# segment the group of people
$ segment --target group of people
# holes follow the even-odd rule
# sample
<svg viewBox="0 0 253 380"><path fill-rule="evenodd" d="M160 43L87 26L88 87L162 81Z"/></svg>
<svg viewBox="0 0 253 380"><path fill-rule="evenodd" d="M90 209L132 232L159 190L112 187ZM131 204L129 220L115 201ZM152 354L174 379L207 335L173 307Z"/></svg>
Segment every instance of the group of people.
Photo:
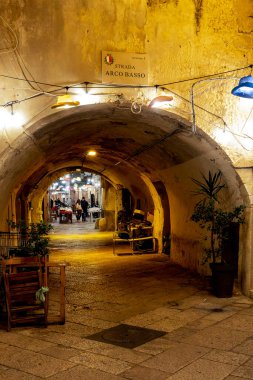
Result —
<svg viewBox="0 0 253 380"><path fill-rule="evenodd" d="M76 213L76 218L79 222L82 217L82 221L86 221L86 217L88 216L88 203L85 198L86 197L82 197L82 200L78 199L75 205Z"/></svg>
<svg viewBox="0 0 253 380"><path fill-rule="evenodd" d="M86 217L88 216L88 209L89 205L85 198L86 197L82 197L81 201L79 198L77 201L73 206L72 204L72 209L76 216L77 221L83 220L81 221L86 221ZM52 199L51 202L51 209L54 213L55 211L58 218L59 215L59 211L61 207L64 208L68 207L67 206L67 204L58 199L54 201Z"/></svg>

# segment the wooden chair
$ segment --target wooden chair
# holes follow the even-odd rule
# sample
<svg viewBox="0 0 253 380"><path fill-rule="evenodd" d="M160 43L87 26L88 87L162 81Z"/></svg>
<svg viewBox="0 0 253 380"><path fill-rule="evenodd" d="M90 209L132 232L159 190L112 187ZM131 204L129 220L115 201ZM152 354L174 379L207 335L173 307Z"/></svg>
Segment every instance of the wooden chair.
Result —
<svg viewBox="0 0 253 380"><path fill-rule="evenodd" d="M36 299L36 293L42 286L42 278L43 274L41 269L35 270L33 269L29 271L24 271L17 273L12 273L4 272L3 275L5 289L5 293L7 314L7 331L10 331L12 326L20 324L32 324L30 323L43 324L46 328L47 324L48 306L47 299L47 295L45 295L45 302L41 302Z"/></svg>

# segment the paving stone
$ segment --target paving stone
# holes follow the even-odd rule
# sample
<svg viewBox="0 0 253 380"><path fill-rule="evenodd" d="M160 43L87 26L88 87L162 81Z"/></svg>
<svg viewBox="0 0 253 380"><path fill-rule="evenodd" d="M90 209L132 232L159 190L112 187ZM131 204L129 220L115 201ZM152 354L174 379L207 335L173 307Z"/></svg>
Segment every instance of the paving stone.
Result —
<svg viewBox="0 0 253 380"><path fill-rule="evenodd" d="M236 301L234 303L235 305L246 306L252 307L253 305L253 300L249 298L245 298L244 296L239 296L241 297L238 297Z"/></svg>
<svg viewBox="0 0 253 380"><path fill-rule="evenodd" d="M216 325L215 326L211 326L203 330L197 332L191 336L182 340L182 342L193 344L200 346L213 348L226 350L230 350L241 343L250 336L251 336L252 332L247 332L222 328L221 328Z"/></svg>
<svg viewBox="0 0 253 380"><path fill-rule="evenodd" d="M70 359L73 363L83 364L88 367L107 372L116 375L132 367L129 363L128 363L102 355L90 353L91 352L87 352L80 355Z"/></svg>
<svg viewBox="0 0 253 380"><path fill-rule="evenodd" d="M9 345L4 343L0 343L0 350L5 350L3 349L8 348Z"/></svg>
<svg viewBox="0 0 253 380"><path fill-rule="evenodd" d="M85 312L85 313L89 319L93 319L94 318L106 321L113 322L119 322L130 317L128 316L132 314L132 313L133 312L125 310L121 312L120 312L112 310L108 311L102 310L89 310Z"/></svg>
<svg viewBox="0 0 253 380"><path fill-rule="evenodd" d="M137 326L144 327L149 325L155 322L170 316L176 315L181 312L178 310L169 309L163 308L159 308L157 311L155 310L152 311L147 313L141 314L126 320L125 323L130 324Z"/></svg>
<svg viewBox="0 0 253 380"><path fill-rule="evenodd" d="M253 367L249 367L245 365L243 366L241 366L234 371L233 370L232 375L236 376L240 378L242 378L253 379Z"/></svg>
<svg viewBox="0 0 253 380"><path fill-rule="evenodd" d="M17 347L24 348L24 347L32 351L38 352L44 349L47 349L53 346L54 346L54 344L46 341L30 337L24 336L24 335L13 332L11 334L8 332L4 332L0 331L0 342Z"/></svg>
<svg viewBox="0 0 253 380"><path fill-rule="evenodd" d="M170 347L174 346L174 342L162 337L162 338L155 339L140 346L135 348L134 350L137 351L149 354L154 356L170 348Z"/></svg>
<svg viewBox="0 0 253 380"><path fill-rule="evenodd" d="M147 368L140 366L136 366L122 373L121 376L122 376L127 379L138 380L155 380L159 379L160 380L164 380L168 378L168 373L161 371L157 369Z"/></svg>
<svg viewBox="0 0 253 380"><path fill-rule="evenodd" d="M94 318L89 318L86 316L84 311L82 311L82 315L67 315L67 320L70 322L84 324L93 328L97 328L101 330L104 329L116 326L118 324L115 322L105 321L100 319Z"/></svg>
<svg viewBox="0 0 253 380"><path fill-rule="evenodd" d="M253 332L253 315L250 315L244 314L243 319L242 316L239 312L238 314L232 316L223 321L219 324L219 327L224 328L228 328L243 331L249 331Z"/></svg>
<svg viewBox="0 0 253 380"><path fill-rule="evenodd" d="M89 368L84 366L85 365L78 365L74 367L51 377L50 376L50 380L103 380L115 380L126 379L118 375L117 376L110 373L110 374L105 372L94 369Z"/></svg>
<svg viewBox="0 0 253 380"><path fill-rule="evenodd" d="M43 354L56 358L64 360L67 360L72 357L76 356L82 352L69 347L67 347L58 345L54 345L46 349L40 351L41 354Z"/></svg>
<svg viewBox="0 0 253 380"><path fill-rule="evenodd" d="M249 315L253 315L253 307L251 307L246 309L240 310L240 314L245 315L243 314Z"/></svg>
<svg viewBox="0 0 253 380"><path fill-rule="evenodd" d="M183 310L188 309L194 307L198 308L199 305L201 305L206 302L206 298L201 295L193 295L195 296L191 296L181 301L176 305L171 305L172 308L175 308Z"/></svg>
<svg viewBox="0 0 253 380"><path fill-rule="evenodd" d="M37 380L42 378L40 377L29 374L30 373L20 371L13 369L9 369L3 373L0 367L0 380Z"/></svg>
<svg viewBox="0 0 253 380"><path fill-rule="evenodd" d="M23 334L25 335L34 336L35 338L56 344L61 344L61 345L74 348L79 346L83 341L83 338L79 337L73 336L70 334L63 334L47 331L44 328L43 332L35 329L36 330L32 329L28 330L22 331L22 336Z"/></svg>
<svg viewBox="0 0 253 380"><path fill-rule="evenodd" d="M253 355L253 339L247 339L239 345L233 348L233 351L248 355Z"/></svg>
<svg viewBox="0 0 253 380"><path fill-rule="evenodd" d="M226 306L227 308L227 303L222 299L223 300L218 300L216 297L213 301L209 298L207 298L207 299L202 302L201 302L196 305L195 306L196 309L199 309L210 313L218 309L222 309L225 311Z"/></svg>
<svg viewBox="0 0 253 380"><path fill-rule="evenodd" d="M171 319L167 318L166 318L164 319L163 319L154 323L148 324L146 327L167 332L170 332L179 328L185 326L185 322L178 320Z"/></svg>
<svg viewBox="0 0 253 380"><path fill-rule="evenodd" d="M9 367L8 367L1 365L0 366L0 375L2 372L3 371L9 370Z"/></svg>
<svg viewBox="0 0 253 380"><path fill-rule="evenodd" d="M237 312L229 310L228 310L221 308L222 311L218 312L220 311L214 312L216 311L210 312L202 319L206 319L210 321L217 322L224 320L231 316L232 316ZM219 310L218 308L217 310Z"/></svg>
<svg viewBox="0 0 253 380"><path fill-rule="evenodd" d="M180 343L176 344L176 343L171 347L162 353L157 355L154 357L142 363L142 366L158 369L172 374L176 372L183 367L195 360L206 354L210 350L203 347L198 347L190 345Z"/></svg>
<svg viewBox="0 0 253 380"><path fill-rule="evenodd" d="M185 326L190 329L199 330L201 330L212 325L216 323L216 321L208 319L209 318L205 317L200 319L199 319L192 322L188 322Z"/></svg>
<svg viewBox="0 0 253 380"><path fill-rule="evenodd" d="M116 347L111 344L106 343L102 342L95 341L84 338L85 339L80 340L78 344L74 345L74 348L82 350L85 350L92 351L96 349L96 352L101 352L109 347L110 348Z"/></svg>
<svg viewBox="0 0 253 380"><path fill-rule="evenodd" d="M100 329L78 323L72 323L67 321L64 325L49 325L47 330L50 331L60 333L70 334L76 336L81 337L95 333L99 331L100 331Z"/></svg>
<svg viewBox="0 0 253 380"><path fill-rule="evenodd" d="M208 360L200 359L188 365L167 379L172 380L188 380L190 379L195 380L222 380L226 378L236 367L236 366L229 364L213 362Z"/></svg>
<svg viewBox="0 0 253 380"><path fill-rule="evenodd" d="M253 367L253 358L251 357L245 364L244 362L245 366L252 367Z"/></svg>
<svg viewBox="0 0 253 380"><path fill-rule="evenodd" d="M189 337L190 337L195 334L195 331L191 329L186 327L179 328L173 331L167 333L164 337L164 338L169 340L172 341L180 342Z"/></svg>
<svg viewBox="0 0 253 380"><path fill-rule="evenodd" d="M7 364L11 368L25 372L45 378L57 373L66 369L74 366L74 364L70 362L49 357L49 356L14 347L9 347L4 349L0 349L0 364Z"/></svg>
<svg viewBox="0 0 253 380"><path fill-rule="evenodd" d="M187 309L189 310L182 311L168 318L165 318L158 321L154 323L148 324L147 327L165 331L169 332L184 326L188 324L190 322L201 319L205 314L201 311L196 310L192 309Z"/></svg>
<svg viewBox="0 0 253 380"><path fill-rule="evenodd" d="M217 362L232 364L237 365L241 365L246 362L248 363L249 356L244 354L236 353L230 351L216 350L212 350L203 357L205 359L211 360Z"/></svg>
<svg viewBox="0 0 253 380"><path fill-rule="evenodd" d="M186 323L191 322L195 320L200 320L198 319L202 318L207 315L206 311L196 309L192 308L193 309L189 309L182 311L174 317L170 317L168 318L175 319L176 319Z"/></svg>
<svg viewBox="0 0 253 380"><path fill-rule="evenodd" d="M89 348L89 352L91 352L105 355L115 359L117 359L128 362L136 364L138 364L150 358L152 356L148 354L143 352L139 352L138 350L127 349L127 348L111 346L104 344L100 346L96 346Z"/></svg>
<svg viewBox="0 0 253 380"><path fill-rule="evenodd" d="M94 227L87 233L80 224L81 235L70 235L66 241L67 226L57 224L57 228L64 228L61 250L54 250L49 259L55 262L65 260L71 261L71 265L66 270L66 325L49 325L48 329L33 327L23 327L15 328L10 332L0 331L0 380L34 380L38 378L50 378L50 380L107 380L126 379L149 380L178 379L195 380L205 371L204 380L209 380L206 374L213 373L212 380L222 379L233 380L250 377L252 368L253 346L251 320L253 313L252 301L241 295L227 299L219 299L202 290L203 284L198 276L193 276L179 266L171 264L168 257L163 255L144 255L125 257L112 257L111 236L106 241L106 247L100 239L99 246L93 246ZM119 323L162 330L162 325L168 332L163 337L155 339L133 349L128 349L86 339L86 336L117 326ZM58 271L50 270L52 283L50 308L55 312L59 310L58 283L57 275ZM242 365L238 369L245 368L241 375L229 374L230 369L235 370L234 365ZM76 238L83 245L82 249L73 246ZM55 244L61 243L55 235ZM213 309L222 310L218 312Z"/></svg>

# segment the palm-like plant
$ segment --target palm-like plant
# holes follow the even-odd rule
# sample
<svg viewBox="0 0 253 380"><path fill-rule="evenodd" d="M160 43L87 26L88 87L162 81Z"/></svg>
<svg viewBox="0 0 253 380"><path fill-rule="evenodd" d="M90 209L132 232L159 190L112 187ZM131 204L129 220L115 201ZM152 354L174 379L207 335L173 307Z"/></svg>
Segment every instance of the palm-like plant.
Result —
<svg viewBox="0 0 253 380"><path fill-rule="evenodd" d="M217 172L213 174L209 171L207 179L202 173L203 182L197 180L192 178L192 180L195 184L199 186L199 190L198 188L194 193L194 194L203 196L203 202L210 201L210 200L218 202L218 195L221 190L225 187L225 185L222 181L222 175L221 171L217 171Z"/></svg>
<svg viewBox="0 0 253 380"><path fill-rule="evenodd" d="M203 182L192 178L192 180L199 188L193 193L201 197L200 201L195 205L191 220L199 224L201 228L206 228L210 233L209 240L210 238L210 248L205 249L206 256L203 261L206 262L209 258L215 265L217 256L222 258L222 250L224 241L228 238L227 229L232 223L236 223L240 224L244 222L244 212L245 206L243 205L236 207L231 211L223 211L219 206L219 197L221 190L226 187L222 180L222 174L220 170L213 174L209 170L208 176L207 177L202 174Z"/></svg>

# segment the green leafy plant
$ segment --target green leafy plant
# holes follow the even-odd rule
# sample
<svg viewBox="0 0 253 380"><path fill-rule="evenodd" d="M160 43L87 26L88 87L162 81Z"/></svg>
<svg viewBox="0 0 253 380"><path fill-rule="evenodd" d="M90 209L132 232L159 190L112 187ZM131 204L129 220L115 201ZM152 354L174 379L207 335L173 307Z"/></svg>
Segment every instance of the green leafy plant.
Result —
<svg viewBox="0 0 253 380"><path fill-rule="evenodd" d="M202 181L191 179L198 187L194 194L201 197L200 201L195 205L191 220L199 224L201 228L206 229L208 235L204 238L210 242L210 247L205 249L205 255L204 253L203 263L208 261L215 264L218 261L224 262L222 255L224 244L229 237L229 228L233 222L234 223L240 224L244 223L244 214L245 206L242 205L235 207L230 211L224 211L220 206L219 197L221 190L225 188L225 185L222 180L222 173L219 171L213 174L209 170L209 172L207 177L202 174Z"/></svg>
<svg viewBox="0 0 253 380"><path fill-rule="evenodd" d="M47 236L50 231L54 228L51 224L47 224L42 221L37 223L32 223L28 225L25 222L21 221L18 224L12 221L8 221L8 223L12 228L16 229L17 233L20 234L21 240L25 243L18 249L24 254L30 256L45 256L49 253L48 247L49 239Z"/></svg>

